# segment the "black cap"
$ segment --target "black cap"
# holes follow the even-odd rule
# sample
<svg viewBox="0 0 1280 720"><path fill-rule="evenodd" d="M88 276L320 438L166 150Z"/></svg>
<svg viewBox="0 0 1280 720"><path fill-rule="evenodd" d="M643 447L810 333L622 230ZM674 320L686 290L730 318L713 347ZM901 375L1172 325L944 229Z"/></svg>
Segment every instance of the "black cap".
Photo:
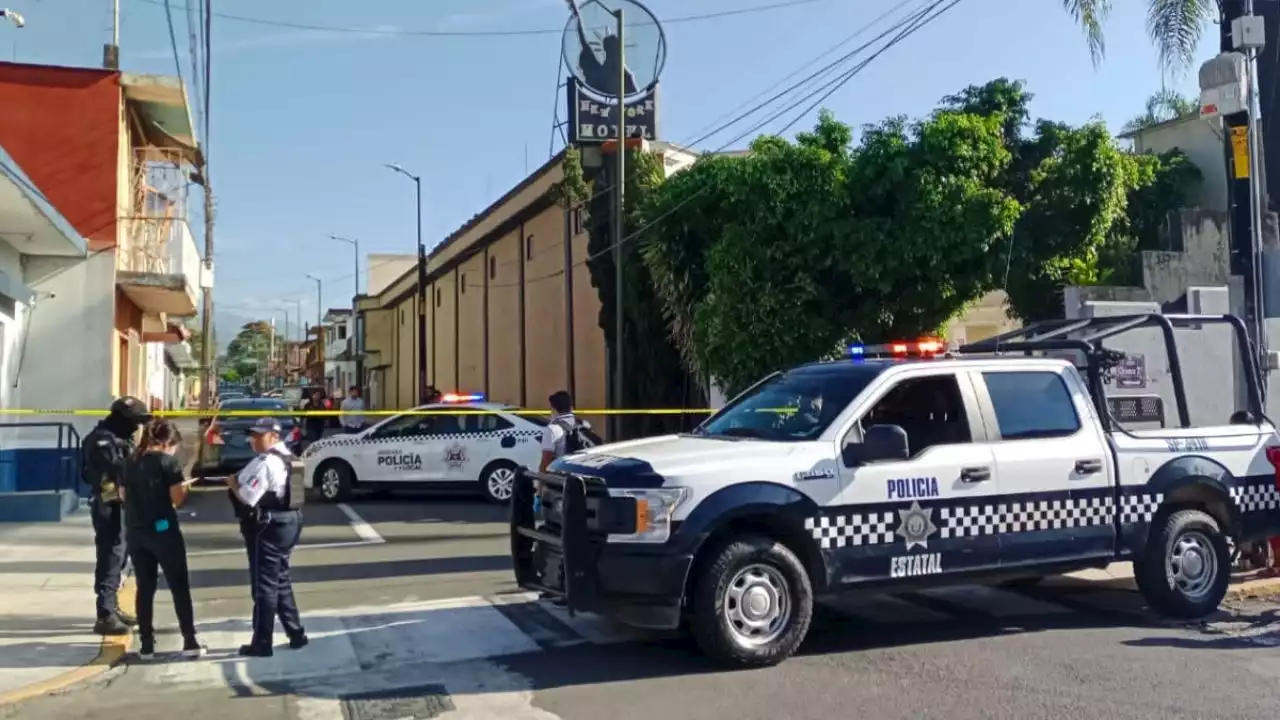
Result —
<svg viewBox="0 0 1280 720"><path fill-rule="evenodd" d="M152 416L147 405L141 400L132 396L122 396L113 402L110 408L110 413L134 423L140 424L149 421Z"/></svg>
<svg viewBox="0 0 1280 720"><path fill-rule="evenodd" d="M282 429L280 424L275 418L269 417L258 418L250 427L248 432L252 435L260 435L268 433L274 433L279 434Z"/></svg>

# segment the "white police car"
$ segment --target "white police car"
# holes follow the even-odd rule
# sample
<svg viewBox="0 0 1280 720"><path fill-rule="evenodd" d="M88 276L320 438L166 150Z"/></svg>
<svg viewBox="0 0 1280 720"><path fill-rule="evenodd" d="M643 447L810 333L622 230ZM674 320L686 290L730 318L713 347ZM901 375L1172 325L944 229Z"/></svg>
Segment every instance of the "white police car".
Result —
<svg viewBox="0 0 1280 720"><path fill-rule="evenodd" d="M466 399L461 402L447 402L417 407L411 412L389 418L356 434L334 436L315 442L304 451L306 485L327 501L341 502L356 490L417 490L446 487L476 487L492 502L509 503L516 469L523 465L537 467L541 458L540 438L547 418L514 414L518 407Z"/></svg>
<svg viewBox="0 0 1280 720"><path fill-rule="evenodd" d="M562 599L570 610L603 613L624 623L647 628L690 627L704 653L730 666L758 666L778 663L796 651L808 631L816 596L851 591L892 591L962 582L1020 580L1132 560L1138 585L1151 607L1173 617L1196 618L1214 611L1225 594L1230 574L1230 542L1280 534L1280 492L1276 484L1276 430L1263 419L1259 386L1242 324L1234 317L1151 315L1038 324L1000 341L996 355L988 341L963 347L959 357L941 357L934 341L881 347L890 357L810 364L768 376L690 433L601 446L557 460L546 473L523 472L517 477L512 516L513 557L518 585ZM1175 425L1139 430L1131 420L1152 416L1105 392L1117 358L1101 341L1142 325L1166 328L1230 322L1237 331L1251 416L1208 427L1191 427L1177 351L1170 347L1168 383L1177 406ZM1022 356L1021 352L1080 351L1087 359L1084 378L1068 359Z"/></svg>

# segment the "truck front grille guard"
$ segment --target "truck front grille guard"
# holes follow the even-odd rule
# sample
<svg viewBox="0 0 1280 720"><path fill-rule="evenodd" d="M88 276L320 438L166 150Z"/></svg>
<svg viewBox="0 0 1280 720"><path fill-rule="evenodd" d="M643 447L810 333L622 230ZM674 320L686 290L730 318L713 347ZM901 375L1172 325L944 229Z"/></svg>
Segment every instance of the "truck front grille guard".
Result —
<svg viewBox="0 0 1280 720"><path fill-rule="evenodd" d="M588 495L608 493L602 481L572 474L540 473L521 468L517 471L513 491L510 522L511 549L517 583L521 588L541 592L564 601L571 615L577 610L588 610L593 606L594 578L597 544L589 525ZM536 491L535 482L560 491L561 497L559 532L555 533L539 528L533 504ZM545 583L534 554L537 543L552 549L561 557L561 587L554 587Z"/></svg>

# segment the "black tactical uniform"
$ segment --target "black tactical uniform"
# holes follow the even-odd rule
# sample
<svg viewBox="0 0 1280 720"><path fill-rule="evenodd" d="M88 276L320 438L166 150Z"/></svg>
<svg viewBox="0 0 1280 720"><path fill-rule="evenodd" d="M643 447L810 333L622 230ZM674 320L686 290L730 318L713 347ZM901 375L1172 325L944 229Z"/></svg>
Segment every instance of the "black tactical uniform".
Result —
<svg viewBox="0 0 1280 720"><path fill-rule="evenodd" d="M90 489L90 509L95 538L96 556L94 584L97 619L94 631L100 634L127 634L137 619L118 608L117 597L127 558L119 490L125 463L133 450L133 434L151 417L147 405L137 398L126 396L118 399L111 406L109 414L83 439L81 451L83 479Z"/></svg>

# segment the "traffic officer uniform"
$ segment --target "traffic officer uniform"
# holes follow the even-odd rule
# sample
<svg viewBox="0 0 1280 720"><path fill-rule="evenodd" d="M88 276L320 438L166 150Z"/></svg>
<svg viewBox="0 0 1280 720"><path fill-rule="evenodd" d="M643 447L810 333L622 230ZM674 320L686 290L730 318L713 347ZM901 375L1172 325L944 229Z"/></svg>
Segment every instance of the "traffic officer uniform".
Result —
<svg viewBox="0 0 1280 720"><path fill-rule="evenodd" d="M82 477L90 491L89 503L94 535L96 554L94 581L97 620L93 630L98 634L123 635L138 623L135 618L118 607L117 597L127 563L122 506L119 491L125 464L134 449L133 437L139 427L150 419L150 413L145 403L135 397L123 396L112 403L108 416L99 422L85 437L81 445Z"/></svg>
<svg viewBox="0 0 1280 720"><path fill-rule="evenodd" d="M293 591L290 573L290 555L300 538L302 527L301 503L303 491L299 483L291 482L292 455L279 437L282 428L274 418L261 418L250 428L250 434L259 437L273 432L277 442L252 460L231 483L232 500L238 515L249 559L253 605L253 635L250 643L239 648L241 656L268 657L273 654L274 623L277 615L289 638L290 648L299 649L308 643Z"/></svg>

